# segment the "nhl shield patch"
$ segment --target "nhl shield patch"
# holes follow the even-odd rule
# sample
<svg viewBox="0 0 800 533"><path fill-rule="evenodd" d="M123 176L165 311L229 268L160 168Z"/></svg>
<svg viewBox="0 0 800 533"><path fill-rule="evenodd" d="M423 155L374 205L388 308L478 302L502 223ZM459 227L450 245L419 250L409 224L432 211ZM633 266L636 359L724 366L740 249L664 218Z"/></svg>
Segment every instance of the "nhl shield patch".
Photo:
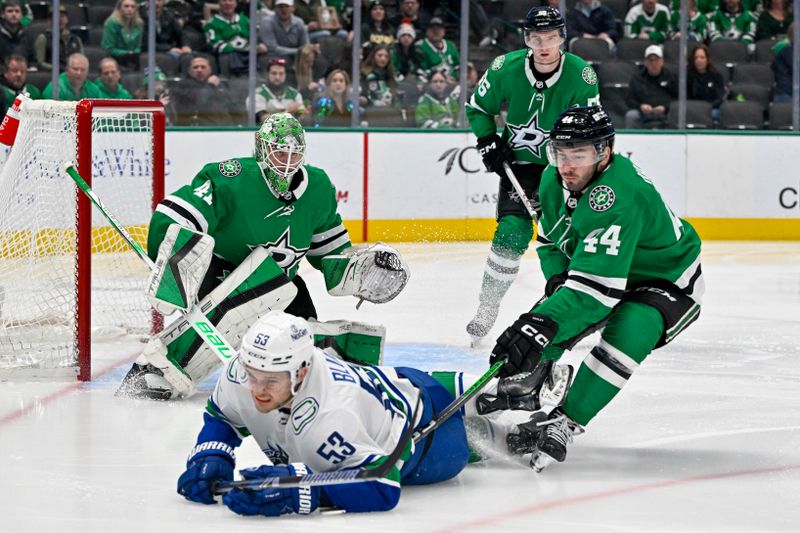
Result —
<svg viewBox="0 0 800 533"><path fill-rule="evenodd" d="M230 177L234 177L240 174L242 170L242 166L240 162L234 159L230 159L219 163L218 167L219 171L223 176Z"/></svg>
<svg viewBox="0 0 800 533"><path fill-rule="evenodd" d="M501 69L504 64L505 60L505 55L503 55L496 57L493 61L490 68L494 71L497 71Z"/></svg>
<svg viewBox="0 0 800 533"><path fill-rule="evenodd" d="M615 192L608 186L601 185L594 188L589 195L589 204L592 210L603 212L611 208L615 200Z"/></svg>
<svg viewBox="0 0 800 533"><path fill-rule="evenodd" d="M595 72L591 67L588 66L583 68L582 73L582 77L585 82L590 85L597 85L597 76Z"/></svg>

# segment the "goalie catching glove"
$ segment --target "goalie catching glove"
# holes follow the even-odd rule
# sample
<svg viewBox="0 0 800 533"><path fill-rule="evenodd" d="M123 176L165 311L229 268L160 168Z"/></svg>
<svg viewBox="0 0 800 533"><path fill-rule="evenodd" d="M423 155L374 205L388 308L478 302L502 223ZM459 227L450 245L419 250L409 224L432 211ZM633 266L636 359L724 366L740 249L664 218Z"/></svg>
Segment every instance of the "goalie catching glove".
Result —
<svg viewBox="0 0 800 533"><path fill-rule="evenodd" d="M407 283L410 275L409 267L397 251L392 247L380 242L375 244L350 247L340 254L324 257L322 261L327 291L334 296L343 296L352 295L372 303L385 303L395 298L403 289Z"/></svg>
<svg viewBox="0 0 800 533"><path fill-rule="evenodd" d="M147 282L146 295L153 308L164 315L168 315L177 310L187 311L195 305L199 289L211 261L215 242L211 236L173 223L168 229L158 249L158 255Z"/></svg>

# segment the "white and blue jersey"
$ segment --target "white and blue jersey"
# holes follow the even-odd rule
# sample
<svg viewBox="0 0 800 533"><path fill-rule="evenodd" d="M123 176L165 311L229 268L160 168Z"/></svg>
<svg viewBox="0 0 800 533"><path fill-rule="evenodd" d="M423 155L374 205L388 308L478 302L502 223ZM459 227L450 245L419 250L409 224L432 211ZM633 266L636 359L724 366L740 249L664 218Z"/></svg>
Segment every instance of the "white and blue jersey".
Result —
<svg viewBox="0 0 800 533"><path fill-rule="evenodd" d="M422 426L454 399L454 391L449 391L433 377L417 369L352 365L315 348L310 368L289 408L260 414L255 408L243 366L236 358L228 364L207 404L204 425L198 438L198 445L204 442L224 442L236 448L244 437L252 436L274 464L305 463L314 473L361 467L369 469L381 465L397 445L412 416L414 427ZM441 481L454 477L466 464L469 453L462 418L460 412L417 446L409 442L400 459L387 475L377 481L322 487L324 503L350 511L388 510L394 507L399 499L401 484L423 484ZM449 373L451 380L460 381L462 375ZM421 407L414 411L419 398Z"/></svg>

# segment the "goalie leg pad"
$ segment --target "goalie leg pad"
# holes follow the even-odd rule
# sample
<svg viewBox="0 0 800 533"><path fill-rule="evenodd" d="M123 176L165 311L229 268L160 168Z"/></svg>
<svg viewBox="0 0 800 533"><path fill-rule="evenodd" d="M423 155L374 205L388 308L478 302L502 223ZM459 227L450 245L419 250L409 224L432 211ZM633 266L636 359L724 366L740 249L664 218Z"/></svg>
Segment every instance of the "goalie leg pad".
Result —
<svg viewBox="0 0 800 533"><path fill-rule="evenodd" d="M152 306L163 314L170 314L176 310L186 311L196 303L199 288L208 269L213 255L214 241L213 237L172 223L159 247L158 256L147 282L146 295Z"/></svg>
<svg viewBox="0 0 800 533"><path fill-rule="evenodd" d="M362 245L346 249L343 254L328 256L321 260L328 293L334 296L344 296L351 295L375 303L385 303L393 299L403 290L410 276L410 269L397 250L383 243L377 243L370 246Z"/></svg>
<svg viewBox="0 0 800 533"><path fill-rule="evenodd" d="M284 310L297 294L297 288L286 276L282 270L263 248L257 248L244 262L232 272L198 304L201 310L233 346L238 346L246 330L259 317L274 309ZM215 352L208 347L190 326L188 320L182 319L177 321L157 337L167 349L165 359L170 363L166 366L158 354L147 354L148 362L161 369L165 377L182 397L191 395L195 386L207 377L218 367L220 362ZM190 390L183 379L187 379L193 384Z"/></svg>
<svg viewBox="0 0 800 533"><path fill-rule="evenodd" d="M346 361L362 364L373 365L381 365L386 331L384 326L344 320L326 321L318 321L314 319L308 319L314 338L314 342L316 346Z"/></svg>

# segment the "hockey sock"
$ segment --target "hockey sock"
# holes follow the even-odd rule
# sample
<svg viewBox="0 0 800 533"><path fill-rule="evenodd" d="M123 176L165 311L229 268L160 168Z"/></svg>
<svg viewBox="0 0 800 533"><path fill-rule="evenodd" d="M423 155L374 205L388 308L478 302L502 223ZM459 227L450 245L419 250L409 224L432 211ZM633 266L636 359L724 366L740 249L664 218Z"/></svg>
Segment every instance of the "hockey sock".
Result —
<svg viewBox="0 0 800 533"><path fill-rule="evenodd" d="M563 410L573 421L584 426L616 396L642 361L647 357L660 338L664 329L663 320L659 312L653 307L643 304L631 302L624 302L616 308L612 317L604 328L601 341L588 354L581 365L563 406Z"/></svg>

